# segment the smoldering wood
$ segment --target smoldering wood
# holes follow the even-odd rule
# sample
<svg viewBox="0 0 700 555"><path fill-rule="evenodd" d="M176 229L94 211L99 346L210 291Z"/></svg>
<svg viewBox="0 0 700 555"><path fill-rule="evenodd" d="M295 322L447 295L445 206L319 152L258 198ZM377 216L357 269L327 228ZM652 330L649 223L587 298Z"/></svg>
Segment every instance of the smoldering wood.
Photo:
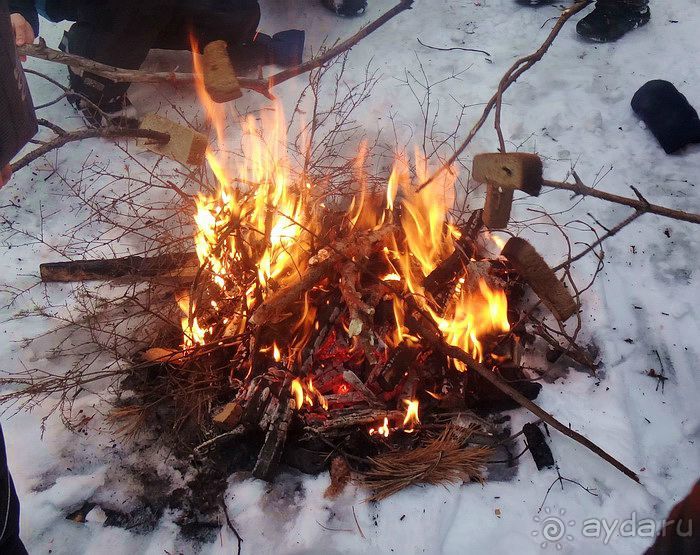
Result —
<svg viewBox="0 0 700 555"><path fill-rule="evenodd" d="M456 242L454 251L431 272L423 281L424 288L436 301L445 295L440 293L449 290L456 280L463 275L470 260L476 256L477 250L475 239L483 227L483 210L474 210L467 223L461 230L462 235Z"/></svg>
<svg viewBox="0 0 700 555"><path fill-rule="evenodd" d="M177 272L188 267L195 267L199 264L195 253L184 253L182 254L166 254L149 257L143 256L128 256L110 259L81 260L60 262L44 263L40 265L40 274L43 282L69 282L98 280L103 281L126 277L137 278L149 278Z"/></svg>
<svg viewBox="0 0 700 555"><path fill-rule="evenodd" d="M378 400L376 396L362 381L352 370L347 370L343 372L343 379L354 389L372 406L382 406L382 403Z"/></svg>
<svg viewBox="0 0 700 555"><path fill-rule="evenodd" d="M284 383L278 399L278 405L269 425L262 448L259 453L253 472L253 476L259 479L270 481L274 476L280 461L289 430L294 408L294 400L290 398L289 387L292 381L288 378Z"/></svg>

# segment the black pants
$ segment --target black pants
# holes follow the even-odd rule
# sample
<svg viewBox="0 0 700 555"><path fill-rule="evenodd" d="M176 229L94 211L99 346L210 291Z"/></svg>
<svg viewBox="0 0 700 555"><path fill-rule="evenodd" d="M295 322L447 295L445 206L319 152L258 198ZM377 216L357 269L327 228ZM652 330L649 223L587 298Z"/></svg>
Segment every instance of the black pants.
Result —
<svg viewBox="0 0 700 555"><path fill-rule="evenodd" d="M8 467L3 434L0 427L0 554L5 555L27 555L27 552L22 543L19 537L19 503Z"/></svg>
<svg viewBox="0 0 700 555"><path fill-rule="evenodd" d="M55 0L49 3L51 19L75 21L66 36L67 47L69 52L107 64L128 69L138 69L151 48L190 50L189 36L191 32L202 47L213 40L225 40L233 51L252 42L260 19L260 9L257 0L103 0ZM83 84L101 91L102 97L111 97L125 93L129 83L117 83L92 75L85 75L90 79L83 79ZM82 78L74 75L72 80Z"/></svg>

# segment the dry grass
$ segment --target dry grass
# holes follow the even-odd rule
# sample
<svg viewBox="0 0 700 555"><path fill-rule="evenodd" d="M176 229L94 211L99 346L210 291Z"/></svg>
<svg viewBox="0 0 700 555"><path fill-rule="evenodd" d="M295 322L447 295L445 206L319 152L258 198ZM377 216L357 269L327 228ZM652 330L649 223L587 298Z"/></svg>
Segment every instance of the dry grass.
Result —
<svg viewBox="0 0 700 555"><path fill-rule="evenodd" d="M362 475L363 484L373 492L369 500L376 501L384 499L411 485L424 484L453 484L472 481L484 482L482 472L485 464L494 451L490 448L483 446L467 446L468 441L475 429L450 425L438 436L429 440L423 445L412 450L393 451L370 459L373 467Z"/></svg>

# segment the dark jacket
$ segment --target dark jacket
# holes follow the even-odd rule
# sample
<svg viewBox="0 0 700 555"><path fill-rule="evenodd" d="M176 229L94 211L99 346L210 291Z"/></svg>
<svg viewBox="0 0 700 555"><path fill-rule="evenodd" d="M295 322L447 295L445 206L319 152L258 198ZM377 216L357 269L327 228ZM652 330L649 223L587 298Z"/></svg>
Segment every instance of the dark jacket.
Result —
<svg viewBox="0 0 700 555"><path fill-rule="evenodd" d="M25 145L37 131L37 124L31 97L22 68L17 57L7 4L5 0L0 0L0 168L4 167Z"/></svg>
<svg viewBox="0 0 700 555"><path fill-rule="evenodd" d="M3 555L27 555L27 552L22 543L19 537L19 503L7 465L5 446L1 426L0 429L0 553Z"/></svg>

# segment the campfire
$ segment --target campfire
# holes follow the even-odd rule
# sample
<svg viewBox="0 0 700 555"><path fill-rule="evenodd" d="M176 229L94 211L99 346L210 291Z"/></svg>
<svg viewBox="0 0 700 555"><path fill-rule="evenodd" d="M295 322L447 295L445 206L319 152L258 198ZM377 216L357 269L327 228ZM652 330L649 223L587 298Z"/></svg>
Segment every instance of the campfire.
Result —
<svg viewBox="0 0 700 555"><path fill-rule="evenodd" d="M430 173L427 159L417 149L412 157L397 153L384 188L370 188L365 173L366 147L361 148L355 162L356 189L315 203L314 191L324 185L296 178L290 170L283 112L277 108L257 122L250 116L243 124L241 160L225 158L225 115L200 84L200 94L222 148L205 152L207 163L218 184L214 195L199 194L193 213L196 265L191 286L177 295L182 331L178 348L161 344L143 353L146 362L168 368L169 380L188 380L193 375L211 377L210 383L180 401L204 424L219 430L200 447L200 451L232 441L255 446L253 475L272 480L281 460L306 471L318 471L329 465L328 452L355 460L361 468L373 469L385 457L410 448L418 457L447 442L459 458L466 456L468 464L456 473L463 480L478 479L497 439L498 428L473 415L457 429L450 416L470 410L491 412L514 407L510 399L458 358L449 357L438 347L443 344L461 349L476 363L505 378L530 400L540 389L520 367L525 335L510 326L521 318L516 303L523 293L522 280L508 259L494 255L504 242L484 228L481 209L462 221L449 218L455 199L456 168L450 168L417 192Z"/></svg>

